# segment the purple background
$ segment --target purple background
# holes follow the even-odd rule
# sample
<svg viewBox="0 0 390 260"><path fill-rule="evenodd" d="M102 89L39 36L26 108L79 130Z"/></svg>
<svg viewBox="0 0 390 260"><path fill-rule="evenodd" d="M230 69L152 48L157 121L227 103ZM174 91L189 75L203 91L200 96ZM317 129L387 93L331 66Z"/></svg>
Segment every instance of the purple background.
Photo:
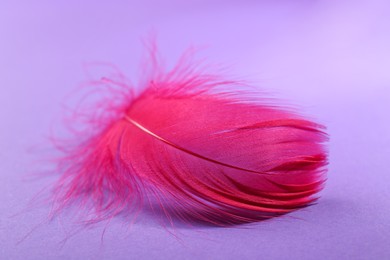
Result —
<svg viewBox="0 0 390 260"><path fill-rule="evenodd" d="M390 149L390 1L291 0L171 1L26 1L1 0L0 6L0 259L288 259L379 259L390 258L390 179L389 169ZM209 47L201 53L212 60L232 64L234 74L243 76L293 102L328 126L331 137L329 180L318 204L283 217L251 225L232 228L177 228L178 239L145 215L127 230L123 219L116 219L111 222L101 243L103 224L77 233L64 244L60 242L77 228L65 217L38 227L22 243L16 243L46 218L49 207L37 207L30 211L24 210L28 202L50 179L24 181L24 175L31 171L33 156L25 148L41 142L51 125L61 114L61 102L84 78L82 62L107 61L116 64L130 77L136 78L138 62L142 52L140 38L148 34L152 28L157 32L162 52L172 62L188 45L195 44ZM20 211L24 214L10 216Z"/></svg>

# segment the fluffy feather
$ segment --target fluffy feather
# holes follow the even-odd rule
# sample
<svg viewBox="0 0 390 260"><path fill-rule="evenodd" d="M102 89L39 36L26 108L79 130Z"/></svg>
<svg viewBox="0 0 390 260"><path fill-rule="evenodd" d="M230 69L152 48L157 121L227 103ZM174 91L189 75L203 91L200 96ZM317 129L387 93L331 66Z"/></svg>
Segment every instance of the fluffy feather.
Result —
<svg viewBox="0 0 390 260"><path fill-rule="evenodd" d="M323 188L327 158L323 143L327 140L324 127L278 106L241 82L225 80L218 76L206 73L200 66L192 64L186 54L172 70L167 71L160 65L154 47L149 55L153 73L148 73L141 92L134 95L134 88L119 74L115 77L92 82L93 86L102 85L108 90L109 97L94 103L90 108L96 111L85 118L86 130L77 134L82 136L73 148L65 150L66 154L59 162L58 166L63 173L54 190L55 198L59 210L75 201L87 210L92 209L96 220L111 218L128 209L138 211L145 205L160 209L168 218L177 217L187 221L195 220L217 225L244 223L280 215L308 205L316 200L315 194Z"/></svg>

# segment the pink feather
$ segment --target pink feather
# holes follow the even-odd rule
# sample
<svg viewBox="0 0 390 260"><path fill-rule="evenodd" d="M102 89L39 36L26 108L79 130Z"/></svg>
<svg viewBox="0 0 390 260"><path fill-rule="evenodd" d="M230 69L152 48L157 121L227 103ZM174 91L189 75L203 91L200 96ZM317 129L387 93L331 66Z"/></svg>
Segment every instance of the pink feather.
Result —
<svg viewBox="0 0 390 260"><path fill-rule="evenodd" d="M63 173L54 190L55 198L59 210L77 200L86 210L93 209L97 220L110 218L128 210L138 211L145 205L160 208L169 219L176 217L188 221L194 220L219 225L251 222L280 215L311 204L317 199L315 195L323 188L327 158L323 143L327 140L324 127L276 105L256 91L237 81L225 80L218 76L206 73L198 66L192 65L186 54L172 70L166 72L159 63L154 48L150 60L153 68L145 82L141 93L135 94L132 86L124 81L122 76L93 82L92 85L104 85L109 93L109 97L95 103L90 108L96 112L86 117L86 131L81 132L82 138L72 149L68 149L59 163L59 168Z"/></svg>

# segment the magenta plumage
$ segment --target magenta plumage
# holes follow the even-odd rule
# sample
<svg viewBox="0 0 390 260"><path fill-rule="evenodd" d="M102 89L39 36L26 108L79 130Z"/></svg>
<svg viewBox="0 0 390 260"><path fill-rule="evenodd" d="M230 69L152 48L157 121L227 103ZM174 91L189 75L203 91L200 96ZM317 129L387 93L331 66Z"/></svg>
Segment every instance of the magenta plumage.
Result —
<svg viewBox="0 0 390 260"><path fill-rule="evenodd" d="M186 54L172 70L165 70L159 63L154 49L150 54L151 71L145 72L147 76L139 88L143 89L137 94L132 86L120 76L90 82L94 90L104 87L109 95L101 100L96 100L91 108L80 112L89 116L83 117L86 128L78 133L77 144L66 150L58 165L63 174L54 189L54 198L59 210L75 201L87 210L93 209L95 219L106 219L128 211L138 211L145 207L157 208L169 219L176 217L189 222L194 220L217 225L245 223L281 215L310 204L317 199L316 195L324 186L327 156L324 144L327 140L324 127L278 105L258 91L241 82L223 79L219 76L207 72L207 67L192 64Z"/></svg>

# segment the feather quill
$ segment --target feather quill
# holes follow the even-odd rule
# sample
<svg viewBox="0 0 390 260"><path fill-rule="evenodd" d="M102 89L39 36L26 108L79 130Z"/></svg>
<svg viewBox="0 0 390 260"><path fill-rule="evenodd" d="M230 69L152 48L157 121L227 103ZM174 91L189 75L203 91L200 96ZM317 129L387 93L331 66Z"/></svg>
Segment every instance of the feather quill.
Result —
<svg viewBox="0 0 390 260"><path fill-rule="evenodd" d="M62 174L54 189L54 199L58 211L76 201L85 209L93 209L95 221L111 218L127 210L140 211L144 205L160 208L170 221L174 216L186 221L195 221L216 225L247 223L284 214L311 204L317 199L316 195L324 186L327 158L324 143L328 139L324 127L277 105L262 94L238 81L223 79L217 75L206 73L207 69L192 62L187 52L173 69L165 70L159 61L154 44L150 52L151 71L147 75L140 93L136 94L133 86L119 73L114 77L91 82L93 86L102 85L108 92L108 97L94 103L86 113L84 120L86 131L78 132L78 142L70 149L65 150L65 156L60 159L58 166Z"/></svg>

